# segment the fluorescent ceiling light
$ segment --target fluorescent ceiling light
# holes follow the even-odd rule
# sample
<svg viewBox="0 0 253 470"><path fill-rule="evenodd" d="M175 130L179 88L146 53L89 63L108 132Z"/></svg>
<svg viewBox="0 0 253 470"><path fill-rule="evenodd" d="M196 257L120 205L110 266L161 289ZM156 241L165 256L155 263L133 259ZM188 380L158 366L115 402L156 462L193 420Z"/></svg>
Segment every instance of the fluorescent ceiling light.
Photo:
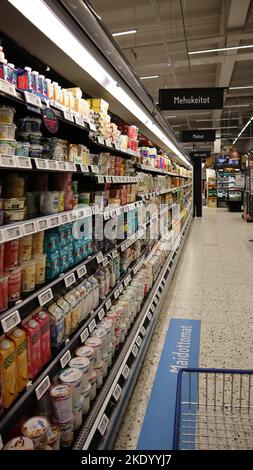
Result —
<svg viewBox="0 0 253 470"><path fill-rule="evenodd" d="M164 116L165 120L166 119L176 118L178 116L175 115L173 116Z"/></svg>
<svg viewBox="0 0 253 470"><path fill-rule="evenodd" d="M214 130L225 129L236 129L239 127L237 126L229 126L229 125L225 127L215 127ZM202 128L198 128L198 130L208 130L211 128L203 127Z"/></svg>
<svg viewBox="0 0 253 470"><path fill-rule="evenodd" d="M248 121L243 128L239 133L238 135L233 142L233 146L235 144L238 139L243 133L250 124L253 119L253 115Z"/></svg>
<svg viewBox="0 0 253 470"><path fill-rule="evenodd" d="M224 105L223 108L235 108L248 107L251 105L249 104L235 104L233 105Z"/></svg>
<svg viewBox="0 0 253 470"><path fill-rule="evenodd" d="M136 29L132 29L134 30L130 30L121 32L112 33L112 36L115 37L129 35L134 34L138 31Z"/></svg>
<svg viewBox="0 0 253 470"><path fill-rule="evenodd" d="M209 121L213 122L218 121L216 122L223 121L237 121L240 119L238 118L223 118L217 119L208 118L204 119L196 119L195 122L204 122Z"/></svg>
<svg viewBox="0 0 253 470"><path fill-rule="evenodd" d="M153 75L151 76L144 76L140 77L140 80L154 79L159 78L159 75Z"/></svg>
<svg viewBox="0 0 253 470"><path fill-rule="evenodd" d="M192 51L188 52L188 55L194 55L198 54L209 53L225 51L237 50L242 49L246 49L253 48L253 45L246 45L244 46L235 46L220 48L210 49L204 50Z"/></svg>
<svg viewBox="0 0 253 470"><path fill-rule="evenodd" d="M130 96L127 89L123 89L118 83L107 71L93 56L83 44L78 39L42 0L7 0L11 4L56 45L60 49L66 54L87 73L95 80L120 103L142 122L146 125L146 127L187 166L192 166L180 150L153 121L151 115L147 114L145 108Z"/></svg>
<svg viewBox="0 0 253 470"><path fill-rule="evenodd" d="M235 90L248 89L252 89L253 87L253 85L249 85L247 86L241 86L229 87L229 90Z"/></svg>

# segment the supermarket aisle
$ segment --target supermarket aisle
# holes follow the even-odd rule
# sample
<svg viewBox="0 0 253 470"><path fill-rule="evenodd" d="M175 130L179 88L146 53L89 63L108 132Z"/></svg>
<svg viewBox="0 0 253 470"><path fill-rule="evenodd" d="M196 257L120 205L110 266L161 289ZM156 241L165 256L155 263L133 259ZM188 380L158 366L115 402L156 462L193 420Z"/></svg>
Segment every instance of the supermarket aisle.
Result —
<svg viewBox="0 0 253 470"><path fill-rule="evenodd" d="M252 368L253 360L252 334L253 328L252 303L252 283L253 243L248 241L253 238L253 225L244 223L240 213L230 213L225 209L209 209L205 208L202 219L194 220L190 233L176 271L173 281L166 297L156 329L138 381L115 445L115 449L135 449L137 444L146 409L167 331L170 317L201 319L200 367L240 368Z"/></svg>

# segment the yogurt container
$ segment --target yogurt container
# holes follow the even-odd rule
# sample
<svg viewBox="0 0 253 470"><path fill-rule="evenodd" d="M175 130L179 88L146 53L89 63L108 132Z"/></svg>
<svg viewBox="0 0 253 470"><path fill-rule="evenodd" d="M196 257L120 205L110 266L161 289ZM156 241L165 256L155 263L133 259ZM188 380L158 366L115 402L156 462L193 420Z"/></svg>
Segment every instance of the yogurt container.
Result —
<svg viewBox="0 0 253 470"><path fill-rule="evenodd" d="M87 414L90 408L91 392L91 388L92 388L91 384L87 384L89 385L83 390L82 395L83 401L82 405L83 405L82 409L82 413L85 414Z"/></svg>
<svg viewBox="0 0 253 470"><path fill-rule="evenodd" d="M16 144L14 141L2 140L0 142L0 154L9 155L15 155Z"/></svg>
<svg viewBox="0 0 253 470"><path fill-rule="evenodd" d="M0 140L9 140L14 141L15 139L15 134L16 126L13 124L0 124Z"/></svg>
<svg viewBox="0 0 253 470"><path fill-rule="evenodd" d="M89 384L89 372L90 362L88 358L86 357L76 357L72 359L71 359L69 363L69 367L77 368L77 369L81 370L82 374L81 387L81 393L83 393L83 391Z"/></svg>
<svg viewBox="0 0 253 470"><path fill-rule="evenodd" d="M3 202L3 209L6 210L17 210L24 209L25 202L25 198L10 198L8 199L4 199Z"/></svg>
<svg viewBox="0 0 253 470"><path fill-rule="evenodd" d="M95 355L94 356L94 367L95 367L101 362L102 358L102 343L101 339L94 337L90 337L85 341L85 345L88 346L92 347L94 350Z"/></svg>
<svg viewBox="0 0 253 470"><path fill-rule="evenodd" d="M100 363L95 366L95 371L97 375L96 380L96 385L98 389L102 387L103 381L103 361L100 362Z"/></svg>
<svg viewBox="0 0 253 470"><path fill-rule="evenodd" d="M89 346L82 346L78 348L77 349L75 352L76 356L85 358L89 359L89 375L92 373L94 365L94 357L95 353L93 348Z"/></svg>
<svg viewBox="0 0 253 470"><path fill-rule="evenodd" d="M44 450L47 444L47 435L49 428L49 424L48 419L42 416L36 416L27 420L22 427L22 433L25 437L29 437L33 442L34 448L36 450Z"/></svg>
<svg viewBox="0 0 253 470"><path fill-rule="evenodd" d="M106 377L107 373L108 365L107 366L108 362L108 355L106 352L104 355L103 353L102 370L102 374L103 378Z"/></svg>
<svg viewBox="0 0 253 470"><path fill-rule="evenodd" d="M48 434L48 444L51 448L53 450L60 450L60 429L58 425L52 424L49 429Z"/></svg>
<svg viewBox="0 0 253 470"><path fill-rule="evenodd" d="M58 422L64 423L71 420L72 416L72 388L68 385L57 385L52 387L50 391L50 395L52 399L54 410L54 412Z"/></svg>
<svg viewBox="0 0 253 470"><path fill-rule="evenodd" d="M20 156L22 156L29 157L29 153L30 145L28 142L16 142L15 151L15 155Z"/></svg>
<svg viewBox="0 0 253 470"><path fill-rule="evenodd" d="M90 400L92 401L96 396L97 380L96 382L97 374L95 370L89 375L89 381L91 386L90 391Z"/></svg>
<svg viewBox="0 0 253 470"><path fill-rule="evenodd" d="M80 428L82 423L83 407L83 398L82 394L79 401L73 408L74 426L74 430L76 430Z"/></svg>
<svg viewBox="0 0 253 470"><path fill-rule="evenodd" d="M7 442L3 450L19 450L17 451L23 450L27 451L30 450L34 450L34 447L33 442L30 438L21 436L17 436L19 437L16 437Z"/></svg>
<svg viewBox="0 0 253 470"><path fill-rule="evenodd" d="M92 337L94 337L98 338L102 341L102 345L101 348L102 354L106 352L107 348L107 332L104 328L100 327L99 327L95 329L94 329L92 333Z"/></svg>
<svg viewBox="0 0 253 470"><path fill-rule="evenodd" d="M107 366L108 368L111 367L112 363L113 352L111 350L109 353L108 351L108 355Z"/></svg>
<svg viewBox="0 0 253 470"><path fill-rule="evenodd" d="M81 393L81 386L82 374L81 370L77 369L78 368L69 367L60 374L60 380L63 384L71 386L73 391L72 398L73 402L72 403L74 407L78 402L79 402Z"/></svg>
<svg viewBox="0 0 253 470"><path fill-rule="evenodd" d="M0 106L0 124L13 124L15 109L11 107L7 106Z"/></svg>
<svg viewBox="0 0 253 470"><path fill-rule="evenodd" d="M72 416L72 419L69 421L65 423L57 423L59 424L60 432L60 439L61 447L66 448L66 447L70 447L73 441L74 437L74 420Z"/></svg>

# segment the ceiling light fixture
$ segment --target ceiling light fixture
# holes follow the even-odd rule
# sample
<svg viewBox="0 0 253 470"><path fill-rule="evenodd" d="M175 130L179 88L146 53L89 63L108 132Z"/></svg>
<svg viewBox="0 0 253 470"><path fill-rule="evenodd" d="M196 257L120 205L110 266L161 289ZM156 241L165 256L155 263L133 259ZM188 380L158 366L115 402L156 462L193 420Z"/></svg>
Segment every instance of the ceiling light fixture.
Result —
<svg viewBox="0 0 253 470"><path fill-rule="evenodd" d="M239 86L229 87L229 90L235 90L248 89L252 89L253 87L253 85L248 85L246 86Z"/></svg>
<svg viewBox="0 0 253 470"><path fill-rule="evenodd" d="M125 31L120 32L112 33L112 36L115 37L129 35L134 34L138 31L135 29L131 30Z"/></svg>
<svg viewBox="0 0 253 470"><path fill-rule="evenodd" d="M243 133L250 124L253 119L253 115L245 125L238 135L233 142L233 146L235 144L238 139Z"/></svg>
<svg viewBox="0 0 253 470"><path fill-rule="evenodd" d="M221 118L219 119L208 118L204 119L195 119L197 120L192 119L190 120L194 120L196 122L205 122L209 121L213 122L218 121L216 122L223 121L237 121L240 119L238 118Z"/></svg>
<svg viewBox="0 0 253 470"><path fill-rule="evenodd" d="M245 49L253 48L253 44L251 45L239 46L235 46L220 48L211 49L203 50L192 51L188 52L188 55L193 55L200 54L217 52L228 51L234 50Z"/></svg>
<svg viewBox="0 0 253 470"><path fill-rule="evenodd" d="M171 115L173 116L164 116L165 119L170 119L175 118L178 116L174 115L175 116Z"/></svg>
<svg viewBox="0 0 253 470"><path fill-rule="evenodd" d="M224 105L223 108L235 108L248 107L251 105L249 104L235 104L233 105Z"/></svg>
<svg viewBox="0 0 253 470"><path fill-rule="evenodd" d="M144 76L140 77L140 80L154 79L159 78L159 75L153 75L151 76Z"/></svg>
<svg viewBox="0 0 253 470"><path fill-rule="evenodd" d="M162 130L158 125L154 123L151 114L148 114L141 102L136 100L130 90L119 85L113 76L109 74L103 66L82 43L66 26L48 6L43 0L8 0L12 5L46 36L61 50L67 55L81 68L95 80L120 103L134 115L139 120L144 123L149 130L187 166L192 165L182 152Z"/></svg>
<svg viewBox="0 0 253 470"><path fill-rule="evenodd" d="M223 129L228 129L226 130L231 129L238 129L238 126L227 126L225 127L215 127L216 130ZM198 130L209 130L209 128L205 127L200 127L202 128L198 128Z"/></svg>

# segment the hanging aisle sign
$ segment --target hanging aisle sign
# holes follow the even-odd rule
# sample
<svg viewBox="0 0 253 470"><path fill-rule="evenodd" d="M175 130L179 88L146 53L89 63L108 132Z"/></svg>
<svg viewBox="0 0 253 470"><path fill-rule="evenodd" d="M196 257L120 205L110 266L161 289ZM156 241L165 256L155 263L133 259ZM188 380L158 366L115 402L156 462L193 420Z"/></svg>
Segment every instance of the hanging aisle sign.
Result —
<svg viewBox="0 0 253 470"><path fill-rule="evenodd" d="M208 129L210 130L192 130L182 131L181 134L181 141L184 142L214 142L216 138L216 131L212 129Z"/></svg>
<svg viewBox="0 0 253 470"><path fill-rule="evenodd" d="M196 88L174 89L159 89L159 108L162 110L175 110L210 109L223 109L223 102L224 88L218 87L220 88Z"/></svg>

